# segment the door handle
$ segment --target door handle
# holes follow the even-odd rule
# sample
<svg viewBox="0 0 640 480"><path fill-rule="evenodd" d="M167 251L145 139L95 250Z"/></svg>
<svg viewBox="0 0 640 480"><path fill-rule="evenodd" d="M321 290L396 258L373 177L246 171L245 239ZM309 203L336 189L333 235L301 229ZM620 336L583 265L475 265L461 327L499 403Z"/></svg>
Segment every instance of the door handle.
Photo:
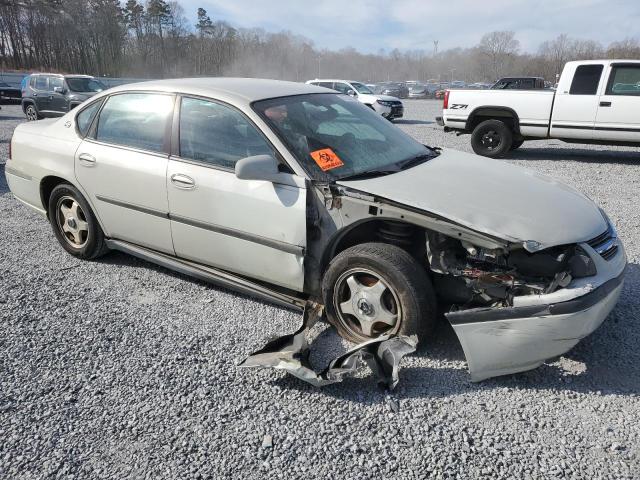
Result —
<svg viewBox="0 0 640 480"><path fill-rule="evenodd" d="M613 102L607 101L602 101L598 104L602 107L611 107L612 103Z"/></svg>
<svg viewBox="0 0 640 480"><path fill-rule="evenodd" d="M95 166L96 160L92 155L86 153L83 153L78 156L80 163L81 164L85 166L90 167Z"/></svg>
<svg viewBox="0 0 640 480"><path fill-rule="evenodd" d="M182 174L173 174L171 177L171 182L178 188L187 190L194 189L196 185L194 179L186 175Z"/></svg>

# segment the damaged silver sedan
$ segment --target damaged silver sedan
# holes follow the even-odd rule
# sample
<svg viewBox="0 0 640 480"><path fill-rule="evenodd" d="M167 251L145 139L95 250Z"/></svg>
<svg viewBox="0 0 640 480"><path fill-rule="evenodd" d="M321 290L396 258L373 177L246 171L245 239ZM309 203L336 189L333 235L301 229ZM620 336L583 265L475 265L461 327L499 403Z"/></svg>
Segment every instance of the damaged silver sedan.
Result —
<svg viewBox="0 0 640 480"><path fill-rule="evenodd" d="M551 179L496 160L422 145L350 97L310 85L266 80L205 78L138 83L104 91L63 117L20 125L15 131L5 172L14 196L47 217L63 249L80 258L93 259L112 249L124 251L184 273L289 306L324 305L326 316L344 338L358 343L409 336L427 337L442 311L461 341L473 380L528 370L568 350L602 323L620 295L626 263L625 251L608 216L584 195ZM323 382L336 373L332 370L316 381ZM353 355L340 363L341 370L352 361ZM395 360L384 367L394 370Z"/></svg>

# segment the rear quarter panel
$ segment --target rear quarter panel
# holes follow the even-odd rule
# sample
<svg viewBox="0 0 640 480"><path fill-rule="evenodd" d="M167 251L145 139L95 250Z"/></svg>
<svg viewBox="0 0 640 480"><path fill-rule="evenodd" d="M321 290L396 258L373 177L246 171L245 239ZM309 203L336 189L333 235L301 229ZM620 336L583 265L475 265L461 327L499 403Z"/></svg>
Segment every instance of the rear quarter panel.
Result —
<svg viewBox="0 0 640 480"><path fill-rule="evenodd" d="M520 131L523 136L540 137L546 137L554 96L554 91L500 90L450 90L448 108L443 110L443 118L446 127L464 129L467 120L474 112L483 107L499 107L511 109L516 112L520 123Z"/></svg>
<svg viewBox="0 0 640 480"><path fill-rule="evenodd" d="M46 207L42 202L40 192L40 186L43 179L48 176L60 177L72 184L77 186L74 173L74 154L79 145L81 140L75 130L72 113L57 119L50 119L20 124L14 131L12 139L12 158L8 160L5 169L8 184L10 189L16 198L46 216Z"/></svg>

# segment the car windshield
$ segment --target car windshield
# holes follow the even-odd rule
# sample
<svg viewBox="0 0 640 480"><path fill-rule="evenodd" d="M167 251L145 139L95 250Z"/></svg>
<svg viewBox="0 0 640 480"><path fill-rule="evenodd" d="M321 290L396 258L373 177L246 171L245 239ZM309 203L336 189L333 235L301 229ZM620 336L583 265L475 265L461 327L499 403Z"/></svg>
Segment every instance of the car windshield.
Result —
<svg viewBox="0 0 640 480"><path fill-rule="evenodd" d="M10 87L10 85L4 82L0 82L0 87Z"/></svg>
<svg viewBox="0 0 640 480"><path fill-rule="evenodd" d="M358 82L351 82L351 84L356 91L361 94L373 94L373 92L365 85Z"/></svg>
<svg viewBox="0 0 640 480"><path fill-rule="evenodd" d="M76 77L67 77L66 80L68 86L71 91L80 92L100 92L106 89L105 85L97 80L92 78Z"/></svg>
<svg viewBox="0 0 640 480"><path fill-rule="evenodd" d="M348 96L333 94L310 94L259 101L253 104L254 109L284 142L312 179L320 181L331 181L350 178L382 175L396 172L436 156L436 152L421 144L363 104Z"/></svg>

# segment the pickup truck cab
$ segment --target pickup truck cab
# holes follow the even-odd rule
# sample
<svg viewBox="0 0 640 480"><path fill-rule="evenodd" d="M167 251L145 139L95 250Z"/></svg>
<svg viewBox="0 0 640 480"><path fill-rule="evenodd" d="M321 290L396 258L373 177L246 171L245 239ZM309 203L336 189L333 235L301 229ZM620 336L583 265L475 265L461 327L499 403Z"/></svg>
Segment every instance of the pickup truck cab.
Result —
<svg viewBox="0 0 640 480"><path fill-rule="evenodd" d="M435 120L446 130L471 134L471 144L475 153L490 157L499 157L521 146L524 141L549 138L556 138L566 142L617 145L640 146L640 60L592 60L569 62L565 65L556 90L454 90L446 92L443 104L443 115Z"/></svg>

